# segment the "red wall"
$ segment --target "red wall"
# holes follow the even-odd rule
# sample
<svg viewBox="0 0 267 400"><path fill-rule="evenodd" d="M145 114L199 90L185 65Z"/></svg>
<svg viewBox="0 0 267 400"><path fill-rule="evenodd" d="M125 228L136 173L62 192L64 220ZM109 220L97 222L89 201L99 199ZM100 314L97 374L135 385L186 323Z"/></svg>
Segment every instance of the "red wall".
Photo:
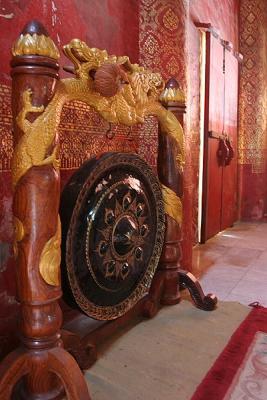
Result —
<svg viewBox="0 0 267 400"><path fill-rule="evenodd" d="M225 40L232 42L236 51L238 48L238 36L239 28L238 30L239 10L239 0L191 0L190 3L190 17L193 22L207 23L211 23L214 27L218 28L220 32L220 36Z"/></svg>
<svg viewBox="0 0 267 400"><path fill-rule="evenodd" d="M138 32L138 23L139 18L138 9L138 1L132 0L63 0L55 0L51 1L41 0L17 0L16 2L9 0L1 0L1 13L7 17L0 17L0 46L1 50L0 69L2 77L8 80L10 52L11 45L15 41L23 27L30 19L37 19L44 24L56 44L60 47L74 38L77 37L85 41L93 47L106 48L110 54L128 54L133 62L137 62L139 53Z"/></svg>

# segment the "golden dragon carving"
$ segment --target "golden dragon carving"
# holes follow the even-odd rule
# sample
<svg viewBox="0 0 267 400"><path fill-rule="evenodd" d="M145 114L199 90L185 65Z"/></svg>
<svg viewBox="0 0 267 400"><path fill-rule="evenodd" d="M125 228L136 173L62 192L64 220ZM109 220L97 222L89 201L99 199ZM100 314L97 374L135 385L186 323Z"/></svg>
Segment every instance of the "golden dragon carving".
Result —
<svg viewBox="0 0 267 400"><path fill-rule="evenodd" d="M31 166L53 164L56 168L60 166L57 160L56 141L57 128L59 124L62 108L67 101L79 100L94 108L109 122L130 125L144 122L145 116L150 115L157 116L162 129L165 133L174 137L179 147L178 167L182 168L184 161L184 145L183 130L174 115L160 104L159 97L165 84L159 74L151 72L136 64L131 64L128 57L109 56L106 51L88 47L84 42L74 38L68 45L64 46L64 53L74 64L76 77L59 81L56 87L55 95L46 108L42 106L34 106L31 102L31 89L26 90L23 94L23 107L17 117L17 123L24 133L15 149L12 163L13 179L14 186ZM125 68L128 82L122 85L115 96L105 97L94 90L94 79L90 76L90 71L95 71L103 65L109 63L119 65ZM26 119L29 112L43 112L32 123ZM52 154L48 155L48 151L51 147L55 144Z"/></svg>
<svg viewBox="0 0 267 400"><path fill-rule="evenodd" d="M47 107L33 105L31 97L32 93L31 87L22 94L22 100L23 106L17 117L16 121L23 133L14 151L12 166L13 186L17 184L20 179L31 167L50 164L59 169L59 161L57 157L57 131L63 106L67 102L74 100L79 100L94 108L105 119L109 122L122 124L130 126L139 123L143 123L146 115L154 115L158 118L162 132L173 137L178 145L179 153L177 160L177 167L182 170L184 162L184 139L182 127L173 114L161 105L159 98L164 88L164 83L160 74L151 72L136 64L131 64L127 56L119 57L110 55L104 50L100 50L96 48L89 48L86 43L74 38L70 43L63 47L64 54L73 62L75 78L60 80L56 86L54 95ZM120 68L121 74L117 80L118 90L114 96L106 97L97 91L95 86L94 77L103 66L111 64ZM176 213L172 212L172 216L181 224L181 202L177 195L169 189L164 188L163 193L167 213L169 213L173 202L179 205ZM31 123L27 118L27 113L42 113ZM20 47L15 45L12 53L17 56L23 47L20 42ZM42 267L42 275L49 284L54 280L46 277ZM61 242L55 234L58 249Z"/></svg>

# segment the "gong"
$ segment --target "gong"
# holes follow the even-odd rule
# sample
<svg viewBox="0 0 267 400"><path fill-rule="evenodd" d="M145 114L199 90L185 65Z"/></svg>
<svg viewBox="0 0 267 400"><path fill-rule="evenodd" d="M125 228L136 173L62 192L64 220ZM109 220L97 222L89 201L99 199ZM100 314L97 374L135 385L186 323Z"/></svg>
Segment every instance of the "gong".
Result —
<svg viewBox="0 0 267 400"><path fill-rule="evenodd" d="M65 300L69 303L78 305L81 310L89 316L101 320L111 320L124 314L138 302L149 290L161 254L164 237L164 208L160 184L157 178L148 164L137 155L124 153L107 153L98 158L93 158L84 163L72 177L65 187L61 198L60 213L62 225L62 270L63 292Z"/></svg>

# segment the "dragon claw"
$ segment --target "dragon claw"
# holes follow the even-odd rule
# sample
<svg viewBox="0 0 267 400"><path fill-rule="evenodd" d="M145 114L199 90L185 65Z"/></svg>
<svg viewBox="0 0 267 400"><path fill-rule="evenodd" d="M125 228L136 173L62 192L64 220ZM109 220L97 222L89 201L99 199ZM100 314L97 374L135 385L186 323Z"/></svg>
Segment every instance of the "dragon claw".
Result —
<svg viewBox="0 0 267 400"><path fill-rule="evenodd" d="M23 105L27 113L28 112L43 112L45 108L44 105L38 106L36 106L32 105L32 96L33 92L31 88L29 88L25 90L23 94Z"/></svg>
<svg viewBox="0 0 267 400"><path fill-rule="evenodd" d="M34 108L39 111L36 112L43 112L45 108L44 105L42 105L38 107L36 107Z"/></svg>
<svg viewBox="0 0 267 400"><path fill-rule="evenodd" d="M32 91L29 87L28 89L26 89L23 93L23 101L24 105L31 105L31 97L33 92Z"/></svg>
<svg viewBox="0 0 267 400"><path fill-rule="evenodd" d="M53 160L53 166L56 170L60 169L60 159L56 158Z"/></svg>

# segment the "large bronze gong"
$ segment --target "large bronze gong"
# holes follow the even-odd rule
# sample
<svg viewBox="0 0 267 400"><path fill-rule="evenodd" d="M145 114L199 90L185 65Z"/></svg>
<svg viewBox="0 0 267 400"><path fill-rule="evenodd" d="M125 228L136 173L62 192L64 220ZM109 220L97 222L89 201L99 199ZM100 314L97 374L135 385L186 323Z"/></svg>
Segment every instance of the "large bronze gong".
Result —
<svg viewBox="0 0 267 400"><path fill-rule="evenodd" d="M65 299L69 302L71 298L80 308L84 312L91 317L102 320L108 320L116 318L127 312L133 306L148 292L161 254L164 237L164 208L159 181L147 163L136 155L121 153L108 153L98 158L90 159L74 174L63 191L61 202L62 239L63 285Z"/></svg>

